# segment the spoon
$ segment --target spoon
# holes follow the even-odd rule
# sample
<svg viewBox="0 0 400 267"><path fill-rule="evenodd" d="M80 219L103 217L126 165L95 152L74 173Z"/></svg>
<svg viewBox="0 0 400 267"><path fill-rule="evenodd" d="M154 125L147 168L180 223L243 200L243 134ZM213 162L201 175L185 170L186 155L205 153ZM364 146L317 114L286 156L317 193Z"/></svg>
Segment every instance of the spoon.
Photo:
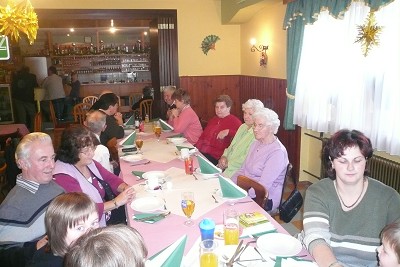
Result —
<svg viewBox="0 0 400 267"><path fill-rule="evenodd" d="M262 261L265 262L267 261L262 255L259 251L257 247L254 247L254 249L260 256Z"/></svg>

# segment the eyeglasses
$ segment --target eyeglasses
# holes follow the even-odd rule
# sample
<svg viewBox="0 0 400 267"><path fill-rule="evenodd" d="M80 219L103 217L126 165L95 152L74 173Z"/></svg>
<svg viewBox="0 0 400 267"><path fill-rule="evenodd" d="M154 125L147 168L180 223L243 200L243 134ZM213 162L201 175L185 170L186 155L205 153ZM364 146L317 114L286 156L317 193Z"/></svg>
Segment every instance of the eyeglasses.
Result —
<svg viewBox="0 0 400 267"><path fill-rule="evenodd" d="M260 129L260 130L269 125L259 124L254 123L253 126L252 124L253 129Z"/></svg>
<svg viewBox="0 0 400 267"><path fill-rule="evenodd" d="M80 153L85 154L83 155L87 155L94 152L95 150L95 146L91 145L93 146L88 146L81 149Z"/></svg>

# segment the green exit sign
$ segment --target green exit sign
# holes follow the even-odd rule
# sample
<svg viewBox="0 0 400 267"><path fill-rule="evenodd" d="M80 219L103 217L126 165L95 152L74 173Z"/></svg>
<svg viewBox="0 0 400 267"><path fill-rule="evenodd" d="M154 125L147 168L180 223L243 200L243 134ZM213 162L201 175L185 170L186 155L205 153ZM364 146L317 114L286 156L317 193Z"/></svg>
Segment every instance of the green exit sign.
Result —
<svg viewBox="0 0 400 267"><path fill-rule="evenodd" d="M10 52L9 47L8 40L7 36L0 36L0 60L8 60L10 57Z"/></svg>

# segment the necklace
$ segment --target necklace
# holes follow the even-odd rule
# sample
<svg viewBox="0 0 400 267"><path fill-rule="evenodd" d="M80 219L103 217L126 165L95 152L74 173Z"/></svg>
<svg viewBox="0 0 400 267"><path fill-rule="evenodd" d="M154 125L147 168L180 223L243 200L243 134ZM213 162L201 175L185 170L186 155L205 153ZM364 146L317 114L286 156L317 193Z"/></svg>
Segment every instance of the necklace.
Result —
<svg viewBox="0 0 400 267"><path fill-rule="evenodd" d="M360 194L356 200L353 204L348 206L348 205L345 204L341 196L337 187L337 181L336 184L336 190L340 200L343 205L344 206L349 209L356 205L360 199L363 193L364 189L365 179L363 179L362 189Z"/></svg>

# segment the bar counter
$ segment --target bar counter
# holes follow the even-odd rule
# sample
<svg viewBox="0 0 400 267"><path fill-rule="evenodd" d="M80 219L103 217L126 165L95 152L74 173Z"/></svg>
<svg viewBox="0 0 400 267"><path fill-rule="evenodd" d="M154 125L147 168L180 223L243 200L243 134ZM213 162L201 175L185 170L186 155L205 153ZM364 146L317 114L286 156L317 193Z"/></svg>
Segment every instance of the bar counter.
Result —
<svg viewBox="0 0 400 267"><path fill-rule="evenodd" d="M146 86L152 86L151 81L146 82L142 82L120 83L95 83L81 84L80 97L84 97L92 95L99 96L102 92L106 90L110 90L117 95L121 97L124 96L128 96L132 94L138 93L142 94L142 89Z"/></svg>

